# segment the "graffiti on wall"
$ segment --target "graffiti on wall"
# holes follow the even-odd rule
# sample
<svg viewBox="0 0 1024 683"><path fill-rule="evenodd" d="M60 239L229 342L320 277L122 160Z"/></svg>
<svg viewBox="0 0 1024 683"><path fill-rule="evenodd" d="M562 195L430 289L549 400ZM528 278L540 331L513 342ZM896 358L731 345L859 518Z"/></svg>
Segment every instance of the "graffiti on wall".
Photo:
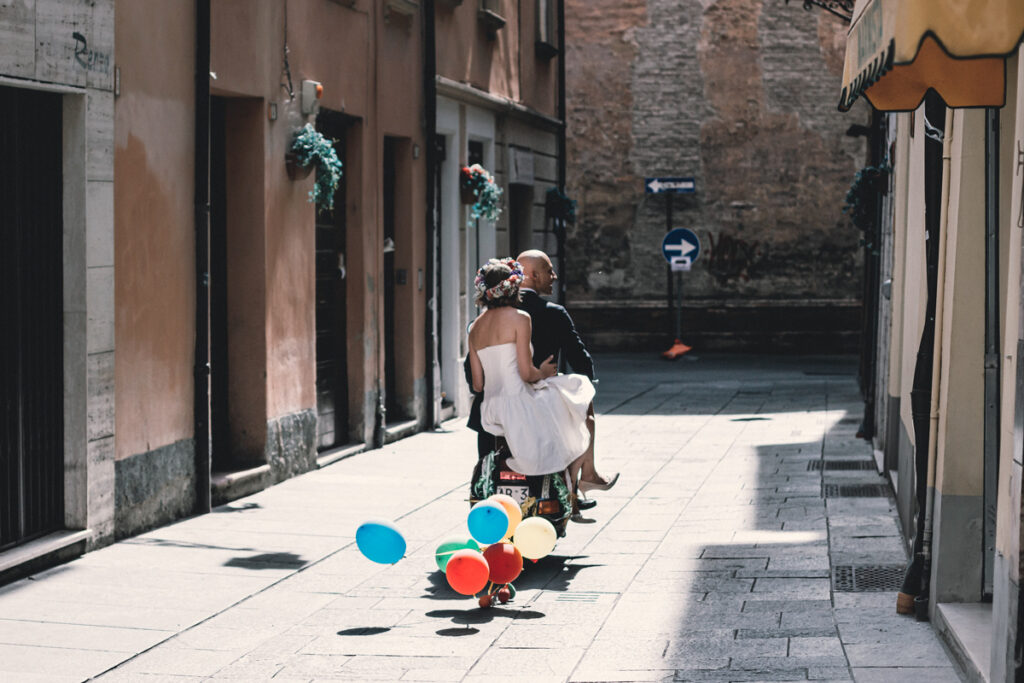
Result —
<svg viewBox="0 0 1024 683"><path fill-rule="evenodd" d="M734 279L746 281L750 279L751 272L756 268L757 263L764 258L765 249L761 242L757 241L750 242L724 233L716 234L709 232L708 239L710 246L708 257L708 271L722 282Z"/></svg>
<svg viewBox="0 0 1024 683"><path fill-rule="evenodd" d="M97 72L105 74L109 73L110 65L110 55L94 50L88 48L88 42L85 36L76 30L72 35L74 42L74 57L76 62L83 68L89 71Z"/></svg>

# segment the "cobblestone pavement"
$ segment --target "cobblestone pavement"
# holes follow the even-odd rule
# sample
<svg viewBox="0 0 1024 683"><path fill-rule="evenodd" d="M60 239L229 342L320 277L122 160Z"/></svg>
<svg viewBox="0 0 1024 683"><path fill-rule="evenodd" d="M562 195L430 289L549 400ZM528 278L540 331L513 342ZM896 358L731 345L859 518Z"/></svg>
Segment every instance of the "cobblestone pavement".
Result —
<svg viewBox="0 0 1024 683"><path fill-rule="evenodd" d="M345 460L197 517L130 539L0 589L0 680L182 681L220 679L295 681L325 680L732 681L850 680L942 683L961 679L930 625L894 614L894 592L848 590L873 586L866 566L891 567L905 562L891 497L840 497L836 484L881 484L873 470L844 469L871 459L870 446L854 436L863 407L856 390L853 359L708 356L669 363L636 355L599 357L598 460L604 472L621 471L621 480L589 514L593 523L572 524L552 555L526 569L512 604L485 610L449 589L432 558L439 539L464 530L475 436L460 421ZM353 544L356 525L372 516L394 519L409 541L407 557L391 567L365 561Z"/></svg>

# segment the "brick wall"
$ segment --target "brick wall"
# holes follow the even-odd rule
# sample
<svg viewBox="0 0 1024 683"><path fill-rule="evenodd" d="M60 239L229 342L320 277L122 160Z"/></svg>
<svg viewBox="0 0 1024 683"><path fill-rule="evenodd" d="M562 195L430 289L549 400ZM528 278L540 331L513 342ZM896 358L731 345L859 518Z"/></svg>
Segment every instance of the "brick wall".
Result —
<svg viewBox="0 0 1024 683"><path fill-rule="evenodd" d="M578 219L567 242L567 301L575 309L588 309L601 347L622 347L665 326L655 313L666 292L666 266L659 247L666 228L666 197L643 194L644 176L694 176L697 193L675 197L673 227L688 227L701 237L702 253L692 272L684 276L687 303L700 309L730 303L737 330L750 327L744 317L775 300L857 308L861 290L861 236L840 211L854 173L865 163L865 140L844 135L851 123L866 124L870 115L863 104L848 115L837 111L846 25L831 15L778 1L746 0L567 0L568 193L579 201ZM641 304L652 306L652 315L634 323L634 330L622 331L615 315L593 314ZM835 348L850 348L859 315L835 316ZM780 334L800 332L779 319ZM800 311L801 305L784 305L780 310Z"/></svg>

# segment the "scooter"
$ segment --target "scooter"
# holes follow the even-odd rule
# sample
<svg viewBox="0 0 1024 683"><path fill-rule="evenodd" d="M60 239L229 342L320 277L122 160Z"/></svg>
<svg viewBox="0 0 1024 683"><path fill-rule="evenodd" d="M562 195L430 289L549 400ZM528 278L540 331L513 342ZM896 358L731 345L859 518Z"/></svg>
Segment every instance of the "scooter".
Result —
<svg viewBox="0 0 1024 683"><path fill-rule="evenodd" d="M474 468L470 486L470 506L494 494L509 495L520 504L524 519L534 516L544 517L553 525L559 537L565 536L566 528L572 514L572 491L568 471L528 476L516 472L507 466L507 461L511 454L503 437L495 437L495 447L486 455L479 458Z"/></svg>

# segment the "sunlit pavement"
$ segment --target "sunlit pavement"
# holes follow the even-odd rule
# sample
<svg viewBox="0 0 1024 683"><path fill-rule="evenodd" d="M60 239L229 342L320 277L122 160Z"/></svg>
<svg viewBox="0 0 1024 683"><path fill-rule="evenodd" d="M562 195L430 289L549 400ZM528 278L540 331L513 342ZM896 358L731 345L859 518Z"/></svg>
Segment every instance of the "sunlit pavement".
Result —
<svg viewBox="0 0 1024 683"><path fill-rule="evenodd" d="M433 561L439 540L465 531L469 477L475 456L475 439L460 420L299 477L205 515L121 542L70 563L0 589L0 680L186 681L207 679L278 680L780 681L807 680L938 682L961 680L930 625L895 615L895 592L848 590L863 586L833 583L833 573L870 566L891 567L905 562L891 497L823 497L823 484L881 484L873 470L839 469L835 461L869 461L872 449L854 436L862 414L853 359L691 355L671 363L650 355L599 356L598 464L601 471L623 473L615 489L593 494L600 504L588 514L593 523L573 523L550 557L530 566L516 582L519 595L508 605L485 609L451 591ZM368 518L394 519L408 541L407 557L391 567L367 561L354 545L355 527Z"/></svg>

